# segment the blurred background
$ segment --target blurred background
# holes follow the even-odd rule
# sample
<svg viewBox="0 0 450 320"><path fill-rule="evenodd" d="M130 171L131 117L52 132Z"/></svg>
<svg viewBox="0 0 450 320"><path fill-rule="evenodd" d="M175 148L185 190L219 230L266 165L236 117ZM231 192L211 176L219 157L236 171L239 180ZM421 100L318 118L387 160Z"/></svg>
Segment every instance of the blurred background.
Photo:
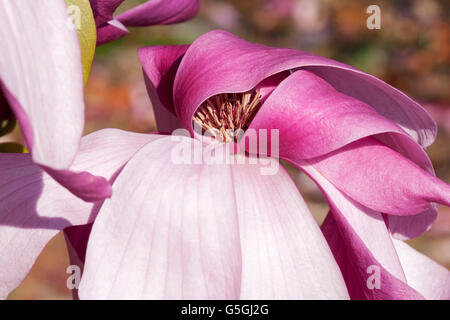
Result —
<svg viewBox="0 0 450 320"><path fill-rule="evenodd" d="M346 63L378 77L401 90L425 106L439 124L439 133L435 143L427 149L436 170L437 176L450 184L450 24L448 19L450 11L450 0L385 1L341 0L202 0L201 12L194 20L178 25L132 28L129 35L112 43L98 48L85 94L87 110L86 133L107 127L112 127L141 132L150 132L156 129L151 103L147 95L136 51L138 47L162 44L190 43L200 35L213 29L226 29L245 39L269 45L305 50ZM72 295L66 286L66 268L70 265L63 236L59 233L46 247L25 281L10 295L9 299L71 299ZM438 220L430 231L409 243L415 248L450 269L450 209L441 205ZM328 210L326 202L312 182L292 168L287 168L297 183L311 210L320 224ZM366 26L366 8L373 3L381 8L381 30L369 30ZM134 6L143 1L125 0L118 12ZM13 135L18 135L17 128Z"/></svg>

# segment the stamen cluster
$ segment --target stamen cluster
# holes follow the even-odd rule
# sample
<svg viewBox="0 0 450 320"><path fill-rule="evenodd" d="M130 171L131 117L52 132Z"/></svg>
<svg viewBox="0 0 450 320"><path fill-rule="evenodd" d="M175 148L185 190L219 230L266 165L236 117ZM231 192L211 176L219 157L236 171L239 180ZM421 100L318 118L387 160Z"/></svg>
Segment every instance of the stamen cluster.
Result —
<svg viewBox="0 0 450 320"><path fill-rule="evenodd" d="M258 90L251 90L243 93L227 93L216 95L206 100L197 110L194 116L193 121L201 127L205 132L208 131L218 140L224 142L230 142L239 139L235 132L244 132L249 126L256 113L259 109L261 105L261 98Z"/></svg>

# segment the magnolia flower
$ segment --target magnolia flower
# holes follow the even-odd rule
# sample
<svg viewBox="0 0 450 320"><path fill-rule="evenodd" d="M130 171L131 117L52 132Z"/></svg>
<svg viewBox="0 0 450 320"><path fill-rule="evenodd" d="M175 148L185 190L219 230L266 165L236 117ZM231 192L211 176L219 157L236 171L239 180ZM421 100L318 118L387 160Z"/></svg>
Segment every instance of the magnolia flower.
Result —
<svg viewBox="0 0 450 320"><path fill-rule="evenodd" d="M69 16L64 0L48 1L29 1L25 4L18 1L0 0L0 36L2 43L0 50L0 131L8 132L15 115L21 128L26 145L32 156L32 160L58 181L78 196L88 201L95 201L103 199L111 194L111 185L102 177L93 176L88 172L68 170L78 150L84 124L83 80L80 49L77 33L68 23Z"/></svg>
<svg viewBox="0 0 450 320"><path fill-rule="evenodd" d="M296 50L272 48L246 42L224 31L213 31L202 36L189 46L164 46L141 48L139 53L149 93L155 109L159 130L168 132L181 127L192 135L176 142L168 138L156 138L133 155L114 182L112 198L105 201L94 223L79 229L73 228L66 234L73 261L85 265L79 293L81 298L328 298L389 299L450 298L450 275L447 270L409 247L402 240L418 236L429 229L437 214L436 203L450 204L450 186L436 178L424 148L433 142L436 131L435 124L421 106L384 82L344 64ZM330 212L322 228L328 247L303 200L283 168L274 175L261 175L261 164L174 164L173 151L177 144L187 145L186 150L199 149L206 141L193 129L196 123L216 137L208 143L227 141L234 146L231 150L246 150L248 158L252 154L245 143L252 130L279 129L279 156L295 165L316 182L328 200ZM230 129L247 130L238 142L226 132Z"/></svg>
<svg viewBox="0 0 450 320"><path fill-rule="evenodd" d="M97 28L97 45L101 45L119 38L129 32L127 27L146 26L161 24L171 24L185 21L194 17L197 13L199 9L199 0L150 0L141 4L136 7L122 13L115 17L113 17L114 12L124 0L90 0L91 5L94 15Z"/></svg>
<svg viewBox="0 0 450 320"><path fill-rule="evenodd" d="M449 272L399 240L417 236L427 230L436 217L436 202L450 205L450 186L436 178L423 147L432 143L436 130L434 122L419 105L386 83L343 64L296 50L272 48L247 42L223 31L213 31L202 36L189 46L164 46L141 48L139 52L148 90L154 106L159 130L164 133L183 128L191 135L187 137L158 134L139 134L110 129L102 130L84 137L72 168L108 178L113 186L113 196L102 203L89 204L75 197L34 164L26 153L0 156L0 196L0 235L0 294L5 295L21 282L45 243L58 231L65 228L72 262L84 268L78 294L80 298L215 298L232 299L283 298L287 299L406 298L449 298ZM263 167L277 162L276 155L291 162L311 177L321 188L329 203L330 213L320 230L293 182L282 167L268 175L261 174ZM178 161L179 151L204 158L213 150L232 151L231 162ZM247 143L256 131L259 144L255 151ZM378 271L379 279L369 286L369 270ZM272 144L272 130L279 132L279 150ZM262 160L260 153L270 149L269 157ZM237 137L229 132L237 130L245 134ZM208 131L210 138L203 138L202 131ZM203 130L194 131L194 123Z"/></svg>

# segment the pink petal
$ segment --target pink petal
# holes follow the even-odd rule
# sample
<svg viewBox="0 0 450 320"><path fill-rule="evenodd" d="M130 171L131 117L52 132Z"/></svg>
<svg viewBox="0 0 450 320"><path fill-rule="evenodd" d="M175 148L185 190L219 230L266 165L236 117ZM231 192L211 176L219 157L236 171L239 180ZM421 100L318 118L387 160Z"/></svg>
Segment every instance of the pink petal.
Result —
<svg viewBox="0 0 450 320"><path fill-rule="evenodd" d="M85 202L74 196L67 190L61 186L33 162L29 154L0 154L0 199L0 297L5 298L9 292L19 285L48 241L61 230L72 225L86 224L94 218L99 205ZM83 138L79 153L72 166L78 170L88 170L93 173L108 179L112 178L138 149L159 136L130 133L113 129L106 129L94 133Z"/></svg>
<svg viewBox="0 0 450 320"><path fill-rule="evenodd" d="M419 167L414 163L370 136L355 142L325 156L310 160L314 167L329 181L348 196L363 205L376 211L400 216L417 214L430 209L430 202L441 203L450 206L450 186Z"/></svg>
<svg viewBox="0 0 450 320"><path fill-rule="evenodd" d="M354 227L354 231L362 243L381 263L400 279L404 279L404 275L398 259L395 255L395 251L381 214L364 207L350 199L341 192L332 184L312 165L306 162L302 162L300 168L314 180L323 191L333 213L334 220L339 219Z"/></svg>
<svg viewBox="0 0 450 320"><path fill-rule="evenodd" d="M124 0L90 0L90 4L93 12L97 28L97 44L98 46L115 40L128 33L127 29L120 21L113 19L113 15L115 11Z"/></svg>
<svg viewBox="0 0 450 320"><path fill-rule="evenodd" d="M2 40L0 66L0 76L3 89L19 121L29 149L32 153L34 162L56 169L67 169L76 155L83 128L84 109L83 94L83 83L81 65L80 50L76 31L68 27L69 18L64 0L48 2L32 1L25 6L15 1L1 1L0 6L0 36Z"/></svg>
<svg viewBox="0 0 450 320"><path fill-rule="evenodd" d="M322 226L324 234L340 266L347 284L352 299L419 299L424 297L428 299L448 299L450 295L450 274L448 270L415 251L401 241L391 238L380 214L355 203L344 195L323 177L311 164L302 163L301 168L312 177L325 193L330 205L331 211ZM381 279L380 288L374 288L370 289L367 285L367 280L374 271L368 271L369 266L379 266Z"/></svg>
<svg viewBox="0 0 450 320"><path fill-rule="evenodd" d="M189 46L187 45L172 45L170 46L156 46L140 48L138 50L139 59L143 67L145 81L148 93L152 102L154 112L159 132L171 132L180 127L179 121L174 114L173 98L172 94L173 90L173 82L181 59Z"/></svg>
<svg viewBox="0 0 450 320"><path fill-rule="evenodd" d="M378 226L381 228L370 229L369 225L353 225L346 221L341 212L337 211L333 211L329 213L322 226L322 230L337 261L341 268L350 296L352 300L408 300L406 299L420 300L424 298L420 293L406 283L406 279L400 279L389 271L384 264L377 259L376 255L368 249L353 228L368 234L373 232L377 233L382 230L382 225ZM391 258L392 261L399 260L395 251ZM392 242L387 248L392 251ZM373 242L380 240L374 237ZM384 226L385 233L388 233Z"/></svg>
<svg viewBox="0 0 450 320"><path fill-rule="evenodd" d="M145 26L161 24L171 24L185 21L194 17L197 13L199 9L199 0L150 0L117 16L116 19L120 21L127 26Z"/></svg>
<svg viewBox="0 0 450 320"><path fill-rule="evenodd" d="M95 222L88 245L85 268L79 291L81 298L87 299L116 298L167 298L176 299L219 298L224 299L274 297L279 298L347 298L347 293L338 268L318 228L292 182L285 171L281 171L275 176L260 176L259 167L251 168L246 165L200 165L174 164L171 157L175 143L168 138L151 143L136 154L123 170L115 182L113 198L106 201ZM200 142L187 138L180 138L182 144L199 148Z"/></svg>
<svg viewBox="0 0 450 320"><path fill-rule="evenodd" d="M251 129L278 129L280 136L280 149L285 157L292 159L302 159L316 157L335 150L351 142L370 135L392 132L406 139L412 140L403 130L394 123L383 117L367 104L339 92L324 80L313 73L308 71L301 70L294 73L281 82L262 106L250 125Z"/></svg>
<svg viewBox="0 0 450 320"><path fill-rule="evenodd" d="M94 153L98 147L106 154L102 157L98 157L98 161L104 161L104 157L115 157L113 161L101 164L96 162L99 167L104 166L98 169L100 178L107 177L112 170L116 170L119 164L123 165L131 156L134 152L145 144L162 136L156 135L140 134L114 129L104 129L93 133L83 138L83 145L86 151L91 148ZM105 196L101 197L104 193L108 198L111 194L111 188L110 183L98 188L92 175L83 170L83 166L77 163L83 163L85 155L78 155L73 165L68 170L55 172L51 170L46 171L57 181L68 188L71 192L87 201L103 200ZM97 161L97 159L88 158L85 162ZM89 153L85 152L86 153L89 158Z"/></svg>
<svg viewBox="0 0 450 320"><path fill-rule="evenodd" d="M76 195L87 201L98 201L110 195L110 185L105 179L83 172L78 173L67 170L71 164L78 150L84 123L83 85L80 52L76 31L68 26L69 19L64 0L50 4L47 2L43 4L35 2L26 6L22 6L15 2L1 2L0 7L0 36L3 40L1 49L2 57L0 64L0 86L19 122L28 148L31 152L33 161L39 164L52 176Z"/></svg>
<svg viewBox="0 0 450 320"><path fill-rule="evenodd" d="M43 172L41 168L32 162L29 154L2 154L0 158L0 165L2 177L0 184L1 201L0 206L0 258L0 298L5 298L14 288L18 286L29 271L37 257L48 241L61 230L70 225L87 223L94 204L85 202L73 195Z"/></svg>
<svg viewBox="0 0 450 320"><path fill-rule="evenodd" d="M75 195L80 198L86 201L91 202L102 200L111 195L111 187L107 180L102 177L93 175L91 173L84 171L78 172L71 169L64 169L56 170L45 165L40 164L40 167L46 171L53 179L57 181ZM12 96L6 88L4 88L5 93L14 109L19 122L22 117L16 110L22 110L16 99ZM26 134L32 133L32 130L25 129L24 131L25 140L28 140ZM34 149L31 149L32 156ZM23 130L23 122L21 122ZM29 128L28 123L26 126Z"/></svg>
<svg viewBox="0 0 450 320"><path fill-rule="evenodd" d="M273 92L283 80L287 78L291 73L288 71L284 71L286 72L281 72L267 78L260 82L255 88L255 89L260 91L259 92L261 99L261 103L265 102L267 99Z"/></svg>
<svg viewBox="0 0 450 320"><path fill-rule="evenodd" d="M106 22L113 19L113 15L115 11L124 0L90 0L90 4L93 12L95 21L97 26L99 26Z"/></svg>
<svg viewBox="0 0 450 320"><path fill-rule="evenodd" d="M111 199L105 202L94 224L88 244L84 273L79 289L79 294L82 299L193 298L237 298L239 293L240 277L240 260L239 235L230 170L225 166L173 165L170 154L175 144L168 137L150 144L137 153L120 174L114 184L114 193Z"/></svg>
<svg viewBox="0 0 450 320"><path fill-rule="evenodd" d="M358 71L354 73L341 68L335 68L330 65L328 66L315 66L307 68L326 80L339 91L356 98L375 108L377 112L396 123L413 137L422 147L427 147L433 143L437 133L437 126L434 120L423 107L400 91L390 86L386 83L372 76Z"/></svg>
<svg viewBox="0 0 450 320"><path fill-rule="evenodd" d="M95 176L88 172L84 171L80 172L76 172L68 170L55 170L43 167L43 168L52 178L70 191L74 195L87 202L93 202L100 201L111 196L111 186L107 180L99 176Z"/></svg>
<svg viewBox="0 0 450 320"><path fill-rule="evenodd" d="M348 299L348 294L340 272L320 231L306 204L300 195L295 185L282 166L276 175L261 175L261 167L257 165L232 165L234 190L239 218L239 226L241 241L242 270L241 281L241 299Z"/></svg>
<svg viewBox="0 0 450 320"><path fill-rule="evenodd" d="M450 272L444 267L438 264L424 255L418 252L402 241L398 240L393 240L395 247L405 273L408 284L422 294L427 299L450 300Z"/></svg>
<svg viewBox="0 0 450 320"><path fill-rule="evenodd" d="M351 299L418 299L423 297L407 285L405 276L390 235L384 222L382 215L358 204L347 197L330 183L323 175L310 164L306 162L302 162L299 167L304 171L315 181L325 194L330 207L330 212L322 226L322 230L335 257L340 266L350 294ZM379 268L380 282L380 288L369 288L367 281L373 272L370 268Z"/></svg>
<svg viewBox="0 0 450 320"><path fill-rule="evenodd" d="M240 39L225 31L212 31L200 37L191 45L182 61L174 83L174 100L175 108L184 128L192 131L192 116L199 105L208 98L219 93L232 92L243 92L253 88L264 79L279 72L304 67L314 71L337 87L333 76L338 73L342 76L343 84L338 87L338 91L351 96L368 104L382 115L396 123L423 145L430 145L436 133L436 126L434 122L421 106L397 90L382 81L344 64L297 50L272 48L257 44L250 43ZM361 90L351 89L359 86L365 90Z"/></svg>
<svg viewBox="0 0 450 320"><path fill-rule="evenodd" d="M406 240L415 238L421 235L429 230L436 221L438 214L438 205L434 203L431 203L428 209L418 214L407 216L399 216L387 214L384 215L385 220L388 228L393 237L400 240Z"/></svg>
<svg viewBox="0 0 450 320"><path fill-rule="evenodd" d="M99 46L108 43L117 39L129 33L128 29L119 21L115 19L113 19L103 24L97 28L97 41L96 45Z"/></svg>
<svg viewBox="0 0 450 320"><path fill-rule="evenodd" d="M414 238L419 236L430 229L437 217L438 211L438 205L432 202L427 209L420 213L413 215L406 216L384 215L388 228L395 238L404 240ZM399 153L408 159L414 162L420 167L434 176L435 174L431 161L423 148L415 142L403 136L395 134L386 133L375 136L378 140Z"/></svg>
<svg viewBox="0 0 450 320"><path fill-rule="evenodd" d="M280 134L279 148L281 156L294 162L330 152L361 138L367 136L374 135L425 169L434 174L430 160L422 148L394 123L380 115L365 103L338 92L321 78L308 71L299 70L281 82L266 101L250 125L251 129L278 129ZM323 156L330 159L321 166L322 158L315 160L327 176L329 169L335 176L330 177L331 181L336 181L336 185L349 190L349 195L360 201L361 195L371 197L376 201L386 201L381 195L385 189L385 182L392 178L379 175L380 170L388 174L390 169L397 173L394 160L389 167L377 161L380 154L373 155L366 152L365 157L369 158L366 163L357 157L353 160L341 159L338 163L334 163L336 155ZM436 205L429 207L428 200L422 200L424 207L408 214L423 212L419 215L405 218L387 217L391 231L399 238L409 238L420 235L430 227L437 215ZM368 165L368 173L379 179L378 187L365 181L371 181L368 176L360 174L371 161L378 162L379 167ZM364 184L370 194L359 193L359 184ZM403 193L392 194L394 204L399 205L394 196L402 197ZM423 173L428 179L430 175L417 168L415 170ZM390 207L385 212L391 213L396 207ZM269 143L267 149L271 150L270 139L266 139ZM342 151L335 151L339 156L343 156ZM368 202L360 202L370 207ZM410 170L405 168L404 175ZM403 162L408 162L399 155ZM244 138L240 144L246 143ZM389 154L397 154L393 150ZM355 162L353 168L349 165ZM349 170L353 173L346 175ZM390 202L383 205L390 206ZM409 198L402 200L408 202ZM375 210L381 210L379 206Z"/></svg>

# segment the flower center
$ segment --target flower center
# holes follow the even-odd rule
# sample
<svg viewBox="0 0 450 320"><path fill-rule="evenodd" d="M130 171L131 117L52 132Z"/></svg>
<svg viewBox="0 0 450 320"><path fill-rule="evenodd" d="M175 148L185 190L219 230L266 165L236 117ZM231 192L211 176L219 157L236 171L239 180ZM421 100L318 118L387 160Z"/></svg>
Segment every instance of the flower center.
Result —
<svg viewBox="0 0 450 320"><path fill-rule="evenodd" d="M259 91L254 89L243 93L225 93L214 96L206 100L197 110L192 120L201 127L205 132L208 131L219 141L226 142L236 141L240 138L242 133L247 129L261 105L261 97Z"/></svg>

